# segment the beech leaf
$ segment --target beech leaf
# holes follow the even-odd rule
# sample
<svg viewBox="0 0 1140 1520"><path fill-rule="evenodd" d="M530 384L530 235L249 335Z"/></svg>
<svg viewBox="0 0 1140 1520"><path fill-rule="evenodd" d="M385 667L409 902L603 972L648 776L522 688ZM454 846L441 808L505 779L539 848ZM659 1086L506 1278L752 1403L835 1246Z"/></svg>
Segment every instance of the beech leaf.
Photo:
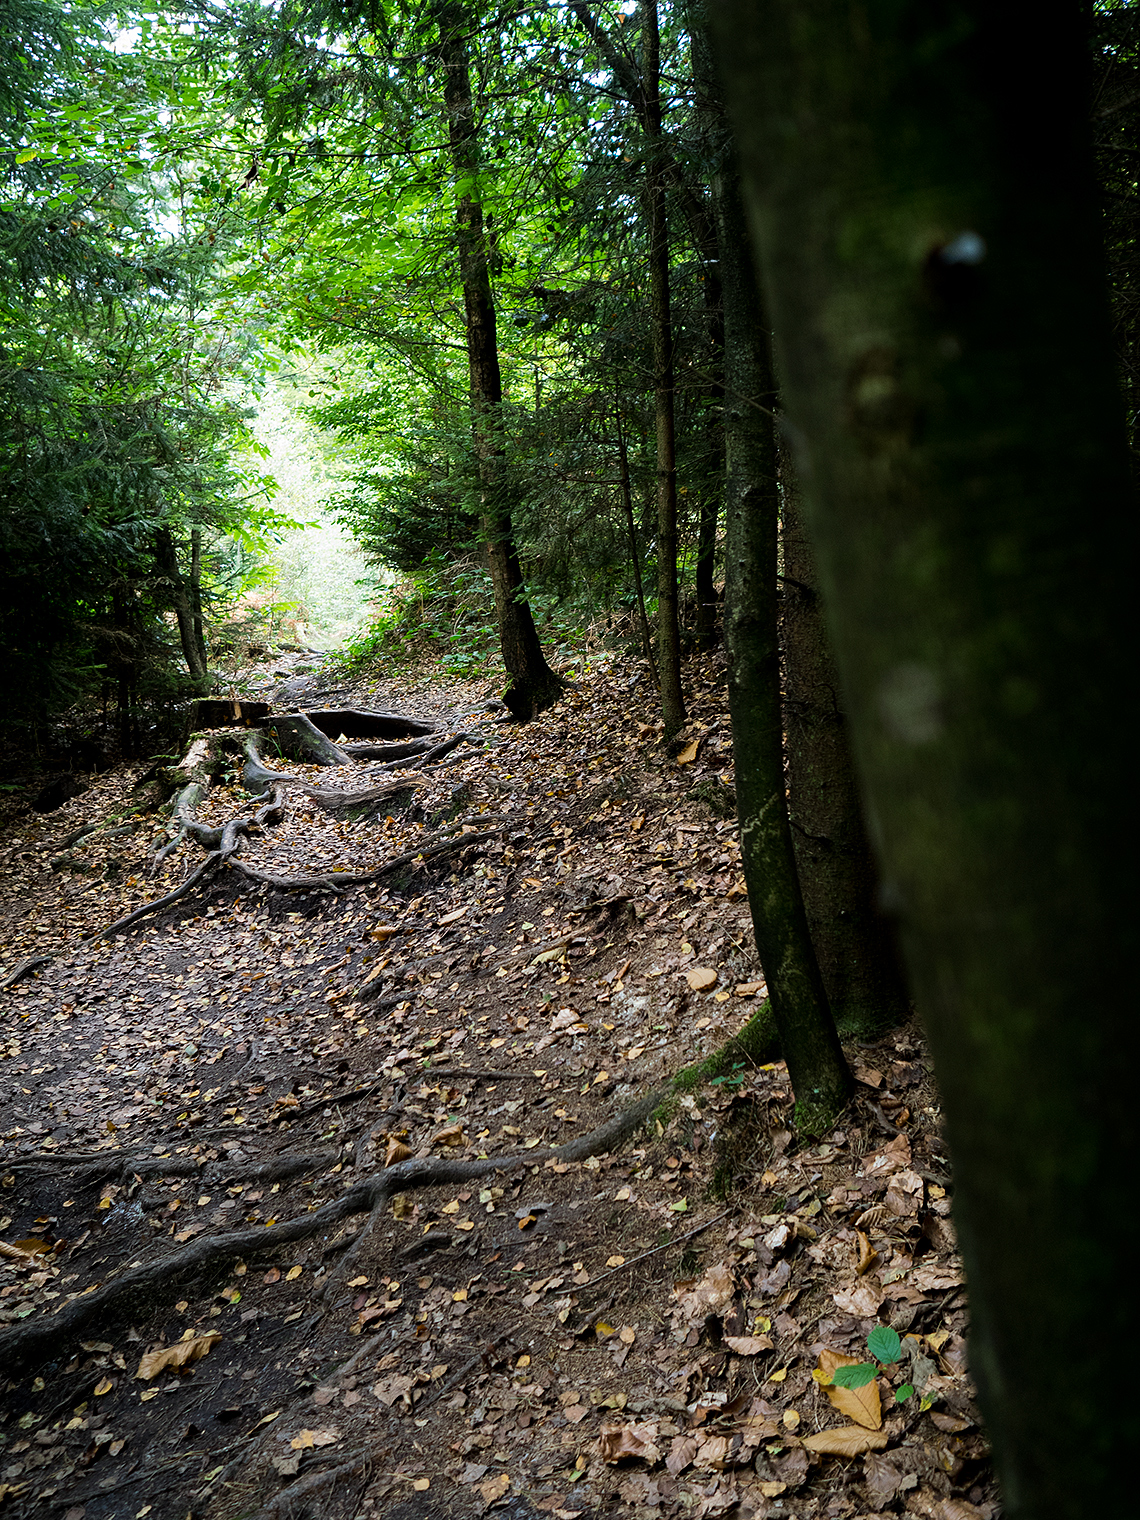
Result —
<svg viewBox="0 0 1140 1520"><path fill-rule="evenodd" d="M872 1430L859 1425L850 1425L822 1431L803 1438L802 1444L806 1449L817 1452L852 1457L871 1451L885 1448L888 1441L887 1433L881 1430Z"/></svg>
<svg viewBox="0 0 1140 1520"><path fill-rule="evenodd" d="M167 1368L182 1369L206 1355L222 1338L220 1332L208 1332L144 1354L135 1375L139 1379L148 1381Z"/></svg>

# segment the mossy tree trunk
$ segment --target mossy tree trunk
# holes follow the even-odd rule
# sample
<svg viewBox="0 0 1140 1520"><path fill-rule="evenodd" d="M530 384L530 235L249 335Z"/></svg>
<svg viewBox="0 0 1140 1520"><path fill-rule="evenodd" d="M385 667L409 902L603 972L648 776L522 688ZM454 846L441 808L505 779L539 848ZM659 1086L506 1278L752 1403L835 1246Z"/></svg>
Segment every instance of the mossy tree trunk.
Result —
<svg viewBox="0 0 1140 1520"><path fill-rule="evenodd" d="M797 865L811 937L836 1025L844 1035L871 1036L900 1022L910 1010L910 1000L891 923L878 901L878 877L866 834L841 696L824 620L812 549L802 521L798 488L787 450L780 449L782 576L781 614L784 674L783 684L789 806Z"/></svg>
<svg viewBox="0 0 1140 1520"><path fill-rule="evenodd" d="M852 1085L811 941L796 866L785 792L777 612L778 489L774 413L775 396L765 323L752 265L735 165L719 173L714 190L722 251L722 283L725 315L726 555L725 639L729 662L729 692L742 855L757 949L795 1096L797 1125L804 1133L819 1134L832 1124L848 1098Z"/></svg>
<svg viewBox="0 0 1140 1520"><path fill-rule="evenodd" d="M1119 838L1135 792L1125 693L1131 681L1135 508L1105 300L1101 230L1087 147L1086 40L1078 4L1019 7L984 0L851 6L838 0L713 0L723 65L779 351L782 388L876 851L936 1063L955 1171L955 1213L970 1286L972 1362L1011 1520L1125 1514L1133 1501L1136 1400L1112 1396L1131 1329L1135 1258L1126 1221L1136 1134L1131 984L1134 974L1133 860Z"/></svg>

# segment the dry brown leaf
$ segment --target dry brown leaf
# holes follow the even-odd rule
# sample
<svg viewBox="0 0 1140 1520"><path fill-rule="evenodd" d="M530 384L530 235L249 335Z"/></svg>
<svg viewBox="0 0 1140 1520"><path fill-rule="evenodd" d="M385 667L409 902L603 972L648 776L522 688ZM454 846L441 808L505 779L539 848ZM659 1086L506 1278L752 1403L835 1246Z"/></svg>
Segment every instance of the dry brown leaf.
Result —
<svg viewBox="0 0 1140 1520"><path fill-rule="evenodd" d="M732 1298L735 1291L735 1285L731 1269L726 1263L719 1263L709 1268L699 1280L675 1284L673 1289L678 1298L678 1311L686 1318L702 1317L710 1312L715 1312L725 1307Z"/></svg>
<svg viewBox="0 0 1140 1520"><path fill-rule="evenodd" d="M872 1246L868 1238L862 1231L857 1229L856 1232L859 1250L856 1272L857 1276L863 1276L879 1259L879 1254Z"/></svg>
<svg viewBox="0 0 1140 1520"><path fill-rule="evenodd" d="M465 1142L462 1122L457 1122L442 1128L433 1135L429 1143L430 1148L438 1145L445 1146L462 1146Z"/></svg>
<svg viewBox="0 0 1140 1520"><path fill-rule="evenodd" d="M698 1442L690 1436L679 1435L673 1438L666 1460L666 1468L674 1477L690 1465L698 1449Z"/></svg>
<svg viewBox="0 0 1140 1520"><path fill-rule="evenodd" d="M735 984L734 993L737 997L752 996L766 990L766 983L762 980Z"/></svg>
<svg viewBox="0 0 1140 1520"><path fill-rule="evenodd" d="M726 1335L723 1343L738 1355L747 1356L757 1355L761 1352L774 1349L774 1344L770 1337L765 1335L755 1336L740 1336Z"/></svg>
<svg viewBox="0 0 1140 1520"><path fill-rule="evenodd" d="M510 1478L505 1472L494 1478L485 1480L478 1485L479 1491L485 1502L489 1504L502 1497L510 1489Z"/></svg>
<svg viewBox="0 0 1140 1520"><path fill-rule="evenodd" d="M411 1157L413 1153L410 1147L394 1137L390 1137L387 1144L384 1162L385 1167L397 1164Z"/></svg>
<svg viewBox="0 0 1140 1520"><path fill-rule="evenodd" d="M658 1427L657 1422L636 1422L626 1425L602 1425L599 1435L599 1452L606 1463L615 1464L626 1459L642 1459L651 1465L660 1459L661 1454L656 1442Z"/></svg>
<svg viewBox="0 0 1140 1520"><path fill-rule="evenodd" d="M697 991L707 990L716 984L718 977L718 973L714 968L706 967L692 967L686 974L686 981L690 990Z"/></svg>
<svg viewBox="0 0 1140 1520"><path fill-rule="evenodd" d="M878 1430L882 1422L880 1397L877 1382L873 1379L861 1388L855 1389L836 1386L831 1380L837 1367L860 1365L859 1359L825 1348L819 1353L819 1371L825 1375L820 1381L831 1403L842 1414L869 1429Z"/></svg>
<svg viewBox="0 0 1140 1520"><path fill-rule="evenodd" d="M837 1306L846 1313L863 1318L870 1318L876 1315L885 1297L885 1291L876 1277L857 1280L848 1287L835 1291L832 1297Z"/></svg>
<svg viewBox="0 0 1140 1520"><path fill-rule="evenodd" d="M220 1332L207 1332L159 1349L143 1354L135 1378L148 1381L167 1368L182 1369L206 1355L222 1338Z"/></svg>
<svg viewBox="0 0 1140 1520"><path fill-rule="evenodd" d="M307 1450L332 1445L340 1440L340 1432L335 1428L325 1428L313 1430L305 1428L300 1431L298 1435L290 1441L291 1450Z"/></svg>
<svg viewBox="0 0 1140 1520"><path fill-rule="evenodd" d="M697 757L700 746L700 739L695 739L688 744L676 755L676 760L678 764L688 764L693 762Z"/></svg>
<svg viewBox="0 0 1140 1520"><path fill-rule="evenodd" d="M887 1433L881 1430L871 1430L859 1425L850 1425L822 1431L803 1438L802 1445L812 1451L850 1457L885 1448L888 1442Z"/></svg>

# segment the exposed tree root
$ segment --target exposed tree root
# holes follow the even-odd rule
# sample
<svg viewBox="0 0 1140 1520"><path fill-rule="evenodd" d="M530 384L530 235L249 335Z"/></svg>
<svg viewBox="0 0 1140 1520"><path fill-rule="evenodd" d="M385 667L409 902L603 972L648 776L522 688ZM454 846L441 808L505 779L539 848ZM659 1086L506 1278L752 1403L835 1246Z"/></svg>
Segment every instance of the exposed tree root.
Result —
<svg viewBox="0 0 1140 1520"><path fill-rule="evenodd" d="M597 1128L561 1146L465 1161L416 1157L370 1175L318 1210L274 1225L201 1238L168 1257L127 1270L92 1293L80 1295L53 1314L22 1323L0 1333L0 1360L18 1369L35 1366L59 1352L62 1343L93 1324L108 1324L144 1304L169 1298L209 1267L312 1237L351 1215L369 1213L375 1222L393 1195L426 1187L462 1184L497 1172L512 1173L547 1161L576 1162L613 1150L645 1122L666 1123L680 1096L719 1076L730 1074L739 1062L752 1065L778 1058L770 1012L766 1000L737 1036L704 1059L689 1066ZM356 1255L364 1238L352 1243L350 1260Z"/></svg>
<svg viewBox="0 0 1140 1520"><path fill-rule="evenodd" d="M50 955L30 956L18 964L0 983L0 991L5 990L13 986L42 967L51 963L54 957Z"/></svg>
<svg viewBox="0 0 1140 1520"><path fill-rule="evenodd" d="M180 1293L208 1269L317 1235L348 1217L380 1210L394 1194L430 1186L459 1184L498 1172L514 1172L550 1160L573 1162L611 1150L642 1124L658 1106L667 1089L659 1089L637 1101L598 1128L559 1147L464 1161L417 1157L367 1177L324 1206L287 1222L200 1238L167 1257L130 1268L92 1292L78 1295L53 1314L28 1320L0 1332L0 1359L12 1372L27 1369L59 1355L68 1341L92 1324L109 1325Z"/></svg>
<svg viewBox="0 0 1140 1520"><path fill-rule="evenodd" d="M370 1461L366 1453L360 1453L334 1467L311 1473L280 1491L260 1509L250 1515L250 1520L279 1520L292 1514L294 1504L305 1500L340 1481L366 1473Z"/></svg>

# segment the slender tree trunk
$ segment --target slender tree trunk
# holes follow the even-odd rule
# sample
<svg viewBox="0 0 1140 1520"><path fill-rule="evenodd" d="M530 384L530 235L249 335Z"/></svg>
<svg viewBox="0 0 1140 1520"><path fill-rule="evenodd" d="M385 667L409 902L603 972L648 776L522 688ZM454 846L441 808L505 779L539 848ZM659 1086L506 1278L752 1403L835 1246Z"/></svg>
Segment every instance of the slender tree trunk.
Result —
<svg viewBox="0 0 1140 1520"><path fill-rule="evenodd" d="M191 573L188 587L192 620L193 637L203 671L208 670L208 660L204 629L201 589L202 563L202 538L201 529L195 527L191 532Z"/></svg>
<svg viewBox="0 0 1140 1520"><path fill-rule="evenodd" d="M632 572L634 579L643 645L652 678L656 687L660 685L649 622L646 610L642 572L632 501L627 441L621 417L620 406L615 406L615 414L619 459L619 478L622 504L626 520L630 547Z"/></svg>
<svg viewBox="0 0 1140 1520"><path fill-rule="evenodd" d="M658 626L659 679L665 741L672 739L685 723L686 713L681 680L677 561L677 495L673 337L671 314L665 161L659 86L659 36L656 0L643 0L642 121L646 139L647 161L644 201L647 226L651 324L653 349L657 487Z"/></svg>
<svg viewBox="0 0 1140 1520"><path fill-rule="evenodd" d="M482 492L482 519L503 658L510 682L504 700L516 717L526 720L556 699L564 684L546 663L525 592L525 584L514 539L502 441L502 385L497 340L496 313L490 280L486 228L475 182L479 167L478 145L464 32L470 20L463 5L437 4L433 11L439 31L451 159L458 182L472 187L458 196L457 241L465 310L472 422Z"/></svg>
<svg viewBox="0 0 1140 1520"><path fill-rule="evenodd" d="M832 1125L850 1095L851 1083L812 944L797 871L785 791L777 611L778 498L773 384L766 329L748 247L738 177L728 168L717 177L715 199L721 234L725 323L726 539L725 639L729 661L729 694L742 854L756 944L796 1099L796 1123L803 1133L820 1134Z"/></svg>
<svg viewBox="0 0 1140 1520"><path fill-rule="evenodd" d="M1134 1060L1134 864L1120 831L1135 802L1134 758L1125 694L1134 675L1135 511L1105 299L1100 222L1088 151L1082 8L1049 2L1033 10L984 0L851 6L844 0L714 0L725 75L780 352L780 375L875 847L936 1064L955 1172L955 1214L970 1286L972 1365L1003 1485L1007 1520L1062 1520L1129 1513L1135 1501L1136 1400L1112 1395L1132 1332L1135 1253L1127 1223L1137 1126Z"/></svg>
<svg viewBox="0 0 1140 1520"><path fill-rule="evenodd" d="M169 595L178 625L181 645L190 675L196 682L204 683L208 673L196 639L191 598L179 564L177 551L170 528L164 525L155 532L155 558L158 569L170 588Z"/></svg>
<svg viewBox="0 0 1140 1520"><path fill-rule="evenodd" d="M871 1036L901 1021L911 1009L892 925L877 902L878 877L866 835L843 708L824 621L811 544L803 527L793 467L785 449L779 455L783 568L782 624L784 663L784 700L789 806L797 864L812 941L838 1030L847 1035Z"/></svg>
<svg viewBox="0 0 1140 1520"><path fill-rule="evenodd" d="M707 649L715 642L717 617L715 574L720 501L723 487L724 449L724 389L722 381L724 358L724 332L723 303L718 259L707 266L704 278L704 302L708 332L708 362L712 377L705 388L708 408L704 431L705 454L703 471L697 490L698 543L695 570L695 592L697 604L696 637L698 648Z"/></svg>

